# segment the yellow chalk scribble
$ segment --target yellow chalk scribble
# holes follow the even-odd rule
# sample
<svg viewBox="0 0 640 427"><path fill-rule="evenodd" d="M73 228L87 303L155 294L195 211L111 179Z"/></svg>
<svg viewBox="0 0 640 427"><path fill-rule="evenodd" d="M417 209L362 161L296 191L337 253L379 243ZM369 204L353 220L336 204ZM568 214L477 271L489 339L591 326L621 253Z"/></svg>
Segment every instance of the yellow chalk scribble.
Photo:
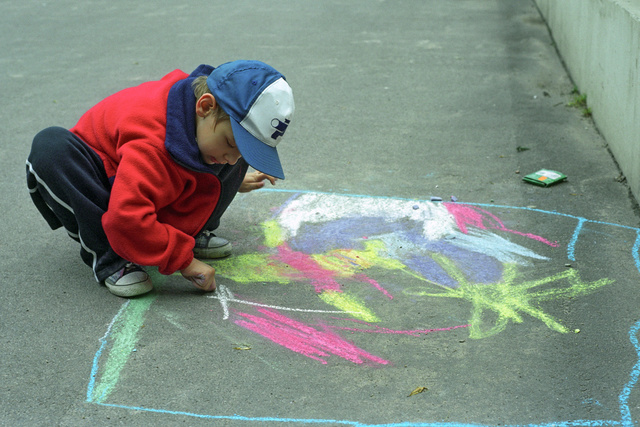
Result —
<svg viewBox="0 0 640 427"><path fill-rule="evenodd" d="M262 223L262 226L265 238L264 242L265 246L270 248L274 248L284 243L284 232L278 223L274 220L270 220Z"/></svg>
<svg viewBox="0 0 640 427"><path fill-rule="evenodd" d="M447 257L437 254L432 254L432 258L454 279L458 282L458 288L451 288L440 285L444 292L436 293L420 293L425 296L467 299L473 305L470 322L470 338L485 338L496 334L504 330L510 321L514 323L523 323L523 318L521 313L536 318L544 323L552 330L562 333L566 333L570 330L560 323L552 316L544 312L539 306L540 302L554 299L575 297L592 293L601 287L613 283L613 280L604 278L590 283L581 281L576 270L570 269L548 277L531 281L517 282L518 276L516 264L506 264L501 282L491 284L482 284L472 283L468 281L461 270ZM488 310L498 315L494 325L488 329L483 329L483 316ZM530 290L564 280L568 282L570 286L559 286L534 292Z"/></svg>
<svg viewBox="0 0 640 427"><path fill-rule="evenodd" d="M289 275L292 269L285 264L275 262L269 258L269 254L257 253L251 253L218 260L213 265L216 269L216 275L244 284L262 282L271 282L281 284L286 284L291 282Z"/></svg>
<svg viewBox="0 0 640 427"><path fill-rule="evenodd" d="M322 301L337 308L342 311L347 312L351 312L351 316L367 322L371 322L373 323L381 321L372 311L365 306L363 302L359 300L355 297L346 293L333 291L324 291L319 296Z"/></svg>
<svg viewBox="0 0 640 427"><path fill-rule="evenodd" d="M404 269L405 265L401 262L392 258L387 258L383 256L386 250L386 246L384 242L378 240L366 241L364 245L365 250L345 249L332 250L325 254L318 254L312 255L312 258L323 268L337 273L339 277L351 277L359 273L363 270L375 267L391 270L400 269Z"/></svg>

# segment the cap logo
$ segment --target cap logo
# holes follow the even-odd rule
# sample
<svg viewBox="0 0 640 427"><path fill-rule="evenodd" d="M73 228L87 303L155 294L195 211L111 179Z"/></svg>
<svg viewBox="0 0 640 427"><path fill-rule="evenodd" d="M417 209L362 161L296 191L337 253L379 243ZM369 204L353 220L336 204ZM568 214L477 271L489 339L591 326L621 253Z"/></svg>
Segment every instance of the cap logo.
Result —
<svg viewBox="0 0 640 427"><path fill-rule="evenodd" d="M274 118L271 122L271 126L277 130L271 135L271 139L277 140L278 138L283 136L291 120L287 119L283 122L276 118Z"/></svg>

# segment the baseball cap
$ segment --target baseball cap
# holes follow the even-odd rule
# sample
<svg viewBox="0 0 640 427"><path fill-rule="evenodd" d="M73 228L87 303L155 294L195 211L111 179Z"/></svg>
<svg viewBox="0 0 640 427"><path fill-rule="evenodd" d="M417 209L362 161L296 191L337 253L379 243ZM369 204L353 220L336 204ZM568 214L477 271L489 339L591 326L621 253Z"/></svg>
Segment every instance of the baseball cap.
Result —
<svg viewBox="0 0 640 427"><path fill-rule="evenodd" d="M291 121L295 109L292 91L282 74L263 62L251 60L239 60L223 64L214 69L207 79L207 84L219 105L229 114L235 141L242 157L256 170L283 180L284 174L276 148Z"/></svg>

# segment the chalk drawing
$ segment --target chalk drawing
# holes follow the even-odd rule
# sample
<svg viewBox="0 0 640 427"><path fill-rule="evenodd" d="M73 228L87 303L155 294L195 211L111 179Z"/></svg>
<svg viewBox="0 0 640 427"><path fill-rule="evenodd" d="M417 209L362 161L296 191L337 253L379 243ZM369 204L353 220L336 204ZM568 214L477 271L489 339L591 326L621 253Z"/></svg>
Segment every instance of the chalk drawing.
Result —
<svg viewBox="0 0 640 427"><path fill-rule="evenodd" d="M234 323L260 334L274 342L293 351L326 364L328 362L321 357L333 354L357 364L361 364L370 361L374 363L385 365L389 363L388 361L364 351L335 333L330 328L325 326L316 327L282 315L276 311L260 308L261 317L239 312L238 315L247 320L236 320Z"/></svg>
<svg viewBox="0 0 640 427"><path fill-rule="evenodd" d="M543 322L551 329L557 332L568 333L569 329L538 308L539 302L549 300L561 298L571 298L590 293L605 285L612 283L610 279L601 279L595 282L587 283L580 281L577 271L572 269L538 280L521 282L518 278L516 265L510 264L505 265L503 280L497 283L480 286L467 281L464 275L449 259L433 254L434 259L453 277L457 280L458 284L456 288L443 287L446 291L439 293L431 293L413 288L410 293L418 296L457 298L468 300L473 306L470 322L470 338L484 338L495 334L505 329L509 321L516 323L523 323L523 318L519 313L524 313ZM487 330L482 330L482 315L487 310L497 313L497 319L494 326ZM569 281L569 287L558 287L530 293L529 290L544 285L564 280Z"/></svg>
<svg viewBox="0 0 640 427"><path fill-rule="evenodd" d="M468 227L473 226L482 229L494 229L524 236L544 243L550 246L557 247L557 242L550 242L542 237L529 233L525 233L515 230L507 229L501 220L495 215L479 207L453 203L446 203L447 211L453 215L460 231L465 234L468 234Z"/></svg>
<svg viewBox="0 0 640 427"><path fill-rule="evenodd" d="M135 348L138 338L138 334L143 323L145 314L156 297L153 293L140 298L128 300L110 324L105 335L101 340L101 346L96 356L92 367L91 378L87 392L87 401L101 403L112 393L118 381L120 374L130 355ZM100 377L98 379L98 360L105 349L109 350L109 357L102 370Z"/></svg>
<svg viewBox="0 0 640 427"><path fill-rule="evenodd" d="M571 328L543 310L542 302L585 296L615 283L609 277L584 282L577 269L545 270L537 277L532 277L534 263L550 262L552 254L565 248L567 260L575 260L578 245L587 225L596 224L626 229L636 234L630 256L640 272L640 229L536 209L478 204L436 203L405 199L309 192L290 192L291 196L284 204L273 209L273 217L259 224L262 235L255 249L216 262L217 275L229 285L221 285L215 294L207 295L219 307L211 313L304 358L326 365L336 358L361 366L386 366L393 362L393 354L380 355L357 345L358 334L385 337L421 337L458 330L467 331L470 339L496 337L510 325L521 324L528 320L541 322L553 332L567 333ZM119 376L138 340L144 318L156 296L132 300L124 304L107 329L93 362L87 393L87 402L124 409L215 420L368 426L480 426L475 424L437 422L370 424L347 420L210 415L181 411L107 403L116 388ZM456 300L468 305L468 322L432 327L397 328L393 326L393 305L407 300L429 300L431 305ZM573 220L577 224L568 242L507 226L495 210L543 214ZM535 424L530 426L625 426L634 424L629 407L629 399L640 377L639 321L629 330L629 338L638 360L619 396L620 420L572 420ZM308 308L285 303L264 303L241 297L241 288L261 283L308 290ZM280 190L262 191L267 194L288 193ZM354 333L347 341L340 333Z"/></svg>
<svg viewBox="0 0 640 427"><path fill-rule="evenodd" d="M373 268L393 270L410 275L425 284L403 290L405 294L423 297L443 297L465 299L472 303L472 313L469 319L471 338L477 339L491 336L504 330L509 322L523 323L523 313L541 321L556 332L566 333L570 330L538 307L541 301L585 295L613 282L605 278L592 283L582 283L575 269L531 281L522 281L517 274L517 265L529 265L528 259L549 259L521 245L494 234L489 229L521 236L554 248L559 244L534 234L508 229L497 216L480 207L451 203L438 204L409 201L393 201L332 195L304 194L290 201L275 217L263 223L264 245L274 250L240 256L216 264L223 276L239 283L276 281L280 283L307 280L321 300L329 305L351 314L354 318L374 323L383 321L374 311L344 288L347 282L368 283L390 300L394 297L379 283L363 272ZM560 283L564 279L568 280L571 287L532 292L528 290L554 282ZM488 310L498 314L494 326L483 329L483 315ZM456 265L465 258L476 277L470 280L466 272ZM440 293L434 293L438 288L447 290ZM264 333L274 340L271 331ZM260 333L255 324L251 330Z"/></svg>
<svg viewBox="0 0 640 427"><path fill-rule="evenodd" d="M223 320L227 320L229 317L229 310L228 306L229 302L233 302L247 305L251 305L260 307L273 309L283 311L294 311L312 313L357 314L361 314L358 312L353 312L341 310L323 310L311 309L295 308L262 304L243 300L235 298L232 292L224 285L219 285L217 288L216 294L206 296L209 298L217 299L219 300L223 310Z"/></svg>

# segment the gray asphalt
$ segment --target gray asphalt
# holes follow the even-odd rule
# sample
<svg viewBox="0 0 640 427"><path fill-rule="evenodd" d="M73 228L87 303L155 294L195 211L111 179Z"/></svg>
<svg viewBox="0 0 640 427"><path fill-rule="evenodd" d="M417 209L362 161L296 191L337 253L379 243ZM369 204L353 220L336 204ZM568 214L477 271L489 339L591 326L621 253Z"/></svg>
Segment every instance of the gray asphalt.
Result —
<svg viewBox="0 0 640 427"><path fill-rule="evenodd" d="M255 2L22 1L0 3L1 85L0 167L3 221L0 225L0 323L0 424L9 426L158 425L498 425L571 426L634 425L638 419L638 277L638 209L593 121L571 106L574 89L534 4L526 0ZM296 114L280 150L287 179L269 189L237 197L218 232L235 244L233 257L216 263L219 291L204 295L178 276L163 277L150 268L156 290L146 298L119 299L97 284L78 256L79 248L62 230L51 231L32 205L26 189L24 165L33 135L48 125L71 127L83 112L108 94L179 69L190 71L203 62L215 65L239 58L264 60L286 75L296 98ZM526 184L521 177L541 169L563 172L568 180L550 187Z"/></svg>

